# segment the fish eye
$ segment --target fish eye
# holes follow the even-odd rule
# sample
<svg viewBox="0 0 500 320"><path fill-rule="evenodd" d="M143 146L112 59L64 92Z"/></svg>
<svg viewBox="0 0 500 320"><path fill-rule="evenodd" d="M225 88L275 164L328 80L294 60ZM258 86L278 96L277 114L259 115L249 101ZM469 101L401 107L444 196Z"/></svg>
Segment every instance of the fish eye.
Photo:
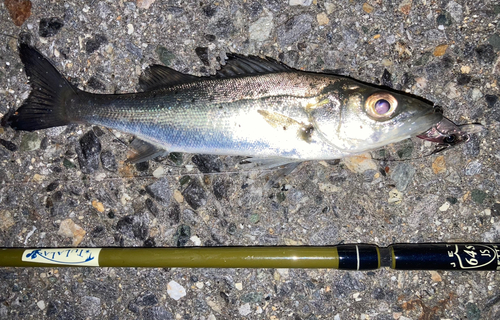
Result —
<svg viewBox="0 0 500 320"><path fill-rule="evenodd" d="M390 109L390 104L388 101L384 99L379 99L375 104L374 109L376 113L382 115L387 113Z"/></svg>
<svg viewBox="0 0 500 320"><path fill-rule="evenodd" d="M452 144L452 143L456 142L457 138L455 134L450 134L452 135L449 135L445 137L444 136L443 142L448 144Z"/></svg>
<svg viewBox="0 0 500 320"><path fill-rule="evenodd" d="M385 120L390 119L395 112L398 105L397 101L395 97L388 93L383 92L379 92L373 94L366 99L365 108L369 116L375 120Z"/></svg>

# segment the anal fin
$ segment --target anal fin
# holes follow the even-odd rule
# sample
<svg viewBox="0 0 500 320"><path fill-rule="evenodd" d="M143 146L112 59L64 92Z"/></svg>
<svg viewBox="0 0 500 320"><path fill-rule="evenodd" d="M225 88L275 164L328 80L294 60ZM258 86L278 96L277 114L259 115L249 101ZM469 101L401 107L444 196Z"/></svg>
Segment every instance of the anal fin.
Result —
<svg viewBox="0 0 500 320"><path fill-rule="evenodd" d="M244 159L244 162L248 162L249 163L254 164L260 169L271 169L282 166L292 163L301 162L294 159L279 157L273 157L259 158L255 157L257 158L250 158Z"/></svg>
<svg viewBox="0 0 500 320"><path fill-rule="evenodd" d="M271 175L264 188L268 189L272 187L282 179L291 173L295 168L299 166L302 162L292 162L285 165L284 165L278 170Z"/></svg>
<svg viewBox="0 0 500 320"><path fill-rule="evenodd" d="M170 153L166 150L158 147L152 144L136 138L129 144L129 151L127 155L127 161L133 164L147 161L155 158L159 156L164 156Z"/></svg>
<svg viewBox="0 0 500 320"><path fill-rule="evenodd" d="M264 170L269 169L278 169L273 172L265 186L265 190L270 188L277 183L286 176L288 175L297 167L302 163L302 161L294 159L279 157L271 157L267 158L250 158L243 160L255 165L256 168Z"/></svg>

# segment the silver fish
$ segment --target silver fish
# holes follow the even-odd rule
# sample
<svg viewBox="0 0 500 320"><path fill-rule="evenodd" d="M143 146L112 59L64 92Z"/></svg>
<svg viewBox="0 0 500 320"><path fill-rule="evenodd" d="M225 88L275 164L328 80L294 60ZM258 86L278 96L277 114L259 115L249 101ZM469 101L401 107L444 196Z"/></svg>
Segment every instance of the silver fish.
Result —
<svg viewBox="0 0 500 320"><path fill-rule="evenodd" d="M73 123L99 125L135 135L142 143L132 143L138 154L131 161L138 162L153 157L161 151L246 156L269 167L310 160L336 159L365 152L412 137L427 131L443 118L440 112L435 112L432 104L415 97L360 82L350 78L335 75L298 71L269 58L248 57L232 54L215 76L199 77L183 74L167 67L156 65L149 67L138 81L144 92L124 94L94 94L80 90L68 82L45 57L30 45L20 43L19 52L32 88L30 95L18 110L4 118L3 122L18 130L36 130Z"/></svg>

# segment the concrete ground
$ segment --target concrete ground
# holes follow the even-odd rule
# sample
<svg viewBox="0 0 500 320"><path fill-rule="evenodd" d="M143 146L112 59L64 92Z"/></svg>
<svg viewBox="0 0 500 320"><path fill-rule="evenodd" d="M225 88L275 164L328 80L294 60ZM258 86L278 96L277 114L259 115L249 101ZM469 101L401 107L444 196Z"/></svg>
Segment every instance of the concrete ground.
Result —
<svg viewBox="0 0 500 320"><path fill-rule="evenodd" d="M500 242L500 145L500 106L499 97L500 63L499 2L491 0L479 1L360 1L356 0L182 1L131 2L117 1L32 1L31 15L16 15L17 27L7 9L19 13L20 1L7 0L0 5L0 116L20 106L30 91L17 51L17 36L26 37L81 89L99 93L135 92L139 76L149 64L164 64L182 72L202 76L213 74L226 52L269 56L297 69L320 72L328 70L373 84L383 84L427 99L443 107L445 116L458 123L481 123L487 129L464 144L429 157L434 146L412 139L373 153L367 168L354 168L349 160L304 163L276 186L266 190L266 171L234 169L240 158L175 155L137 165L125 164L128 136L102 128L76 125L28 133L0 127L0 243L2 247L54 247L161 246L330 245L361 242L378 244L457 241ZM5 319L353 319L500 319L500 274L493 272L398 271L386 269L364 272L288 269L209 269L55 268L0 268L0 318ZM71 222L81 227L84 232L64 234L64 226ZM187 294L174 296L166 287L177 286Z"/></svg>

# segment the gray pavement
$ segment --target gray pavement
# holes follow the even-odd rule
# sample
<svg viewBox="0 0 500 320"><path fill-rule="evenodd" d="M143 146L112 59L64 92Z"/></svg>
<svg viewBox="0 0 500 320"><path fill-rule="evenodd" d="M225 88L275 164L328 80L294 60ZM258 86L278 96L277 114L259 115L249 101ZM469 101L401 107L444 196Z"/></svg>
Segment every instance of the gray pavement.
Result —
<svg viewBox="0 0 500 320"><path fill-rule="evenodd" d="M4 3L0 4L0 116L21 105L30 90L18 56L15 38L23 32L79 88L98 93L135 92L139 75L150 64L164 64L180 71L200 76L213 74L227 52L271 57L292 67L310 71L331 71L370 83L382 84L423 97L443 107L445 116L458 123L482 123L487 129L463 145L429 157L433 146L413 139L374 153L367 167L354 166L352 161L305 162L275 187L265 189L267 171L234 169L240 158L176 155L134 166L124 163L129 137L103 128L76 125L27 133L0 127L0 243L2 247L48 247L151 246L330 245L361 242L378 244L456 241L500 242L500 147L499 142L500 126L500 34L498 27L500 4L496 1L376 1L339 0L241 1L158 1L152 4L118 1L32 1L31 16L19 27L14 24ZM383 269L369 272L287 269L206 269L58 268L0 268L0 319L375 319L500 319L500 274L493 272L398 271ZM81 228L65 230L70 220Z"/></svg>

